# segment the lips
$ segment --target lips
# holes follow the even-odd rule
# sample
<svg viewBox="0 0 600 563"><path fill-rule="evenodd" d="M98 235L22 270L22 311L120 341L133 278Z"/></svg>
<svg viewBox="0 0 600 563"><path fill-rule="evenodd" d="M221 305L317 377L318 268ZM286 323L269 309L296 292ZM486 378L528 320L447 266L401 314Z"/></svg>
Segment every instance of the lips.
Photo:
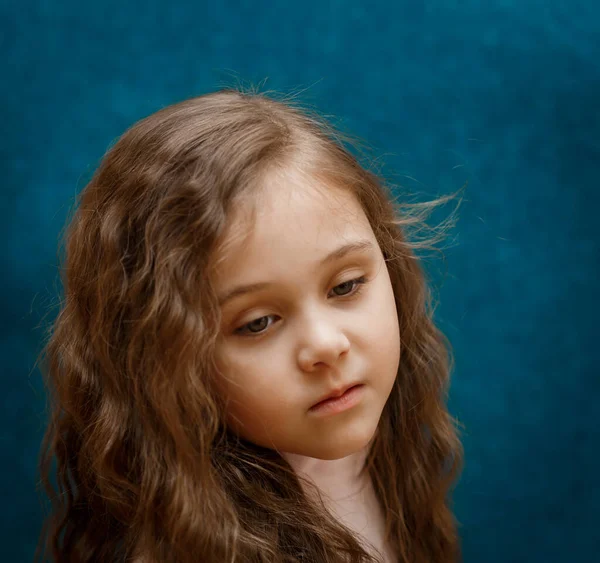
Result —
<svg viewBox="0 0 600 563"><path fill-rule="evenodd" d="M312 406L314 407L325 401L329 399L338 398L340 397L349 390L354 387L361 384L359 383L354 383L331 391L320 399Z"/></svg>

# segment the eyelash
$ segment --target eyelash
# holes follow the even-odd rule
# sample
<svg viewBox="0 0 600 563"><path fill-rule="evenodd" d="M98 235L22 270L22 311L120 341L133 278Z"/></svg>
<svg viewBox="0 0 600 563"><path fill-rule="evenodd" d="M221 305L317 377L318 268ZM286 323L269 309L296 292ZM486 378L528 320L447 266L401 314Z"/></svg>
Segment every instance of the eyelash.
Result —
<svg viewBox="0 0 600 563"><path fill-rule="evenodd" d="M354 289L349 293L343 295L335 296L341 299L355 297L360 294L365 284L370 280L365 276L361 276L361 277L346 281L339 284L332 289L334 289L347 284L353 284ZM260 332L241 332L253 323L264 318L267 318L273 315L266 315L268 316L259 317L235 329L234 333L244 338L257 338L263 336L268 329L265 329Z"/></svg>

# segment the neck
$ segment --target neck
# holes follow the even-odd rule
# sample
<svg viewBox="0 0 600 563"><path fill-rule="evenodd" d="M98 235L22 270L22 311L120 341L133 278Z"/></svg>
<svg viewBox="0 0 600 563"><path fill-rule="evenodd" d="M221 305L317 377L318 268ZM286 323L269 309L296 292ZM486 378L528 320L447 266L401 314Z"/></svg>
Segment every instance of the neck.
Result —
<svg viewBox="0 0 600 563"><path fill-rule="evenodd" d="M295 454L287 453L282 454L298 475L305 478L316 486L326 500L334 503L347 501L359 497L361 493L370 480L363 470L368 449L364 449L340 459L332 460L323 460Z"/></svg>
<svg viewBox="0 0 600 563"><path fill-rule="evenodd" d="M335 518L381 552L386 562L395 561L394 556L384 539L385 518L369 475L362 471L368 449L366 449L337 460L322 460L294 454L283 453L283 457L288 461L296 473L306 478L317 487L327 508ZM312 491L303 485L306 493L312 499Z"/></svg>

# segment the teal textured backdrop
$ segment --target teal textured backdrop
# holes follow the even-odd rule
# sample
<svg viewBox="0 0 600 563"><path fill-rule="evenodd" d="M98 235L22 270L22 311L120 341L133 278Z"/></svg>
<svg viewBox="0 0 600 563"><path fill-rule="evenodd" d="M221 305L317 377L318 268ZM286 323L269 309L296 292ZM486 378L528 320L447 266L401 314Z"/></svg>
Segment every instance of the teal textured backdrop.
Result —
<svg viewBox="0 0 600 563"><path fill-rule="evenodd" d="M450 409L465 425L465 469L454 496L466 563L599 561L598 521L599 369L597 342L599 250L600 76L600 3L592 1L524 0L359 2L306 0L300 3L240 2L82 2L4 1L0 4L0 40L3 71L0 204L2 213L1 426L2 510L0 514L1 562L31 562L43 515L36 490L38 451L45 423L43 387L34 363L42 338L41 325L50 321L60 289L57 274L57 242L69 207L111 142L133 122L173 102L241 81L284 92L307 88L301 98L371 144L390 180L425 198L453 191L470 181L444 265L434 255L426 261L441 300L435 317L454 345L457 363L453 376Z"/></svg>

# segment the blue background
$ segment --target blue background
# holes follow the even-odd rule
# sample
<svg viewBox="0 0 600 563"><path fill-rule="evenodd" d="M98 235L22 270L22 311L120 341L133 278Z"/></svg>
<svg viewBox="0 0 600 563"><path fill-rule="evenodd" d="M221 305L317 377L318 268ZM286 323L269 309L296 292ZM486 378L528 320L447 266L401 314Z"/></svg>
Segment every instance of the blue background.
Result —
<svg viewBox="0 0 600 563"><path fill-rule="evenodd" d="M165 2L5 2L0 5L0 51L2 59L1 218L1 466L0 561L31 561L42 519L37 483L37 457L45 423L43 386L34 362L59 292L57 244L68 210L112 141L134 122L168 104L239 82L284 92L304 90L300 98L370 144L389 180L423 199L451 192L470 181L457 223L447 242L445 265L434 255L424 262L438 288L437 321L453 342L457 362L452 384L450 410L464 423L465 467L455 495L465 562L588 562L600 560L598 456L598 312L600 112L600 2L526 0L357 2L190 2L171 5ZM431 219L443 220L453 207Z"/></svg>

